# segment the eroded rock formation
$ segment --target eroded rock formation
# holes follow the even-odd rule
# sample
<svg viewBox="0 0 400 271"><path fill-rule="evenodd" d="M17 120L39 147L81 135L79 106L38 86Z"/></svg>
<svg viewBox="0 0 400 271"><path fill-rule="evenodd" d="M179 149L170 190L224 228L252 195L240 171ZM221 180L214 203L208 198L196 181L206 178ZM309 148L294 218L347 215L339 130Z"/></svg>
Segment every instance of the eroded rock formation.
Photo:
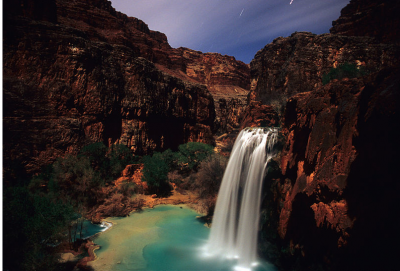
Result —
<svg viewBox="0 0 400 271"><path fill-rule="evenodd" d="M333 26L330 30L331 33L349 36L367 36L374 37L383 43L400 42L400 20L398 15L400 11L400 5L399 1L371 0L351 0L349 4L342 9L340 17L332 23Z"/></svg>
<svg viewBox="0 0 400 271"><path fill-rule="evenodd" d="M150 30L144 22L115 11L110 2L105 0L77 1L47 1L32 0L16 2L5 6L7 15L4 33L4 153L6 160L19 160L31 172L67 153L73 153L86 144L103 140L106 144L123 143L130 147L135 154L141 155L168 148L175 148L180 144L190 141L213 143L213 133L219 127L225 127L236 121L232 116L242 109L234 107L239 103L231 102L232 97L242 101L249 86L249 66L231 57L214 54L205 54L184 48L175 49L170 47L164 34ZM221 114L220 106L216 106L215 101L229 97L225 111L234 112ZM44 4L48 5L50 15L45 16L40 7ZM219 117L216 122L216 110Z"/></svg>
<svg viewBox="0 0 400 271"><path fill-rule="evenodd" d="M398 7L398 1L352 1L342 12L341 18L334 25L332 31L338 34L315 35L308 33L295 33L287 38L279 38L258 52L251 64L252 88L250 99L259 101L278 109L283 108L281 116L281 131L282 153L271 166L270 174L265 183L265 198L262 211L262 229L260 238L268 243L260 246L261 253L271 259L283 270L398 270L396 259L400 237L397 232L400 222L391 215L400 212L396 199L400 189L397 179L396 166L400 149L396 142L400 123L399 107L400 103L400 49L396 40L398 28L391 31L389 25L399 23L384 16L393 12L387 8ZM367 72L359 78L334 80L323 86L321 78L323 74L343 63L352 63L359 67L364 67ZM373 17L377 19L368 22Z"/></svg>
<svg viewBox="0 0 400 271"><path fill-rule="evenodd" d="M275 127L279 125L279 116L273 107L269 105L265 105L258 101L251 101L242 115L240 130L249 127Z"/></svg>
<svg viewBox="0 0 400 271"><path fill-rule="evenodd" d="M323 74L328 73L331 68L336 68L341 64L348 63L355 64L369 72L375 72L384 67L392 67L398 65L400 57L399 47L393 44L382 44L372 37L351 37L329 34L317 35L306 32L297 32L286 38L277 38L272 43L267 45L257 53L251 63L251 88L250 99L261 101L266 104L271 104L279 110L279 106L285 103L286 100L296 93L307 92L322 86L322 78Z"/></svg>
<svg viewBox="0 0 400 271"><path fill-rule="evenodd" d="M223 98L229 105L232 98L240 101L241 107L237 108L238 102L233 102L234 107L229 108L231 115L236 114L246 105L246 99L250 86L250 70L248 65L230 56L213 53L204 53L186 48L171 48L164 33L150 30L144 22L136 18L129 17L113 9L110 2L104 0L90 1L76 1L72 5L70 1L58 0L58 20L64 24L83 31L93 40L106 41L112 44L117 44L125 46L139 55L156 64L157 68L168 74L186 81L203 84L207 86L214 99L217 117L216 122L217 127L221 132L226 131L226 123L230 126L237 126L236 122L231 122L231 118L226 118L221 108L217 104Z"/></svg>
<svg viewBox="0 0 400 271"><path fill-rule="evenodd" d="M287 265L285 269L317 268L318 265L331 270L380 270L381 266L385 266L385 270L395 270L396 245L399 240L396 228L400 223L391 219L391 215L400 211L395 199L400 188L396 178L395 166L399 149L396 143L396 134L399 130L400 115L397 109L400 103L400 78L399 70L384 70L368 78L336 81L314 91L295 95L287 103L284 124L284 132L287 139L281 157L282 176L274 181L275 198L279 216L276 224L280 238L288 242L290 252L298 262ZM365 263L365 257L372 260ZM386 248L383 252L381 246Z"/></svg>

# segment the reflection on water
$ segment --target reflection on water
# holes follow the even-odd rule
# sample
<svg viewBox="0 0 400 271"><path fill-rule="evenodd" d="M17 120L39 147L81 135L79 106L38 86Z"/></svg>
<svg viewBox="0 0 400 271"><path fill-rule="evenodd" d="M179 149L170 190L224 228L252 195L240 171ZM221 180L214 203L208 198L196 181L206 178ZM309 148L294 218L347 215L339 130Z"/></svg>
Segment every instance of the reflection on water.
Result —
<svg viewBox="0 0 400 271"><path fill-rule="evenodd" d="M233 270L235 260L220 259L220 257L214 258L205 254L202 248L206 243L209 233L209 229L196 219L197 213L185 206L160 205L152 209L147 209L140 213L134 213L130 216L125 218L114 218L109 220L115 224L112 229L99 235L94 241L103 248L95 251L99 259L89 264L97 271L114 270L118 271L135 270L150 270L154 271L161 270ZM272 266L265 263L262 263L253 270L274 270Z"/></svg>

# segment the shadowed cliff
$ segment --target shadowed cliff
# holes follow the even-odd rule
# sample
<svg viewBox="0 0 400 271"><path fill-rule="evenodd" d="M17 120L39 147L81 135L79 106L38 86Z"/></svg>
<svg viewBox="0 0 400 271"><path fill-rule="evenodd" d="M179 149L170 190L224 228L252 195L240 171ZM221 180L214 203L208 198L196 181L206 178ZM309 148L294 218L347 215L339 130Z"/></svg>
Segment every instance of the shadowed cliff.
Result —
<svg viewBox="0 0 400 271"><path fill-rule="evenodd" d="M170 47L164 34L150 30L144 22L115 11L107 0L85 1L27 1L5 4L4 53L4 134L5 138L4 153L8 161L20 161L28 171L36 171L42 166L67 153L74 153L85 144L102 141L107 144L121 143L127 145L137 156L169 148L176 149L179 144L190 141L198 141L213 144L213 133L218 129L224 130L228 126L239 125L235 117L245 104L243 100L249 88L249 69L247 65L231 57L212 53L205 54L184 48L175 49Z"/></svg>
<svg viewBox="0 0 400 271"><path fill-rule="evenodd" d="M393 215L400 211L395 199L400 190L397 180L396 167L399 149L396 137L399 131L400 81L399 67L400 51L397 28L390 30L390 25L398 25L399 20L389 15L400 7L397 1L353 1L342 11L342 15L334 24L332 34L316 35L309 33L295 33L286 38L278 38L258 52L251 64L252 87L249 98L275 108L281 116L283 150L265 184L266 195L262 210L263 214L260 253L277 264L283 270L397 270L396 256L400 239L397 230L400 223ZM370 23L368 18L376 18Z"/></svg>

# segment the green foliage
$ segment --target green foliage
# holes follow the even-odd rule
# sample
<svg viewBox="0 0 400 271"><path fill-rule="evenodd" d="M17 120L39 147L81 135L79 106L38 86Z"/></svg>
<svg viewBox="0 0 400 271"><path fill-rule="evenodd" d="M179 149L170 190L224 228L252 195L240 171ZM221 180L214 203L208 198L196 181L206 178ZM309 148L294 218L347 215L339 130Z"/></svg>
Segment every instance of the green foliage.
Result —
<svg viewBox="0 0 400 271"><path fill-rule="evenodd" d="M124 184L121 188L121 201L110 201L110 199L100 197L105 193L103 188L105 184L119 177L123 169L129 164L133 162L133 157L130 149L123 145L114 145L108 149L103 143L95 143L84 147L77 156L69 155L58 159L53 164L42 168L41 173L32 177L27 175L23 170L23 166L9 160L5 172L5 187L3 195L4 233L5 259L4 264L5 270L57 270L58 260L56 254L51 252L51 246L63 240L75 241L77 237L88 209L108 201L116 203L114 205L121 209L117 213L129 212L132 208L139 207L142 202L130 199L136 190L134 184ZM76 213L81 217L76 221ZM71 235L67 238L67 232ZM113 205L109 205L114 209Z"/></svg>
<svg viewBox="0 0 400 271"><path fill-rule="evenodd" d="M161 153L156 152L151 156L145 156L142 160L144 165L143 172L143 181L147 182L148 187L149 187L149 193L162 194L168 193L172 190L168 182L168 173L170 168L167 162Z"/></svg>
<svg viewBox="0 0 400 271"><path fill-rule="evenodd" d="M179 149L178 158L178 162L182 168L186 168L190 170L197 170L201 162L214 153L213 147L204 143L196 142L190 142L181 145L177 148Z"/></svg>
<svg viewBox="0 0 400 271"><path fill-rule="evenodd" d="M107 157L109 160L110 169L110 174L113 180L119 177L124 168L129 164L134 163L133 158L131 150L126 146L121 144L111 145L108 155L107 153Z"/></svg>
<svg viewBox="0 0 400 271"><path fill-rule="evenodd" d="M28 185L29 190L32 192L39 192L46 193L48 190L48 185L49 183L52 179L53 167L51 163L50 165L44 166L41 169L41 170L40 174L33 176L29 184Z"/></svg>
<svg viewBox="0 0 400 271"><path fill-rule="evenodd" d="M169 168L169 170L175 169L177 166L178 161L179 157L179 154L170 150L171 149L168 149L166 150L160 154L162 159L165 161Z"/></svg>
<svg viewBox="0 0 400 271"><path fill-rule="evenodd" d="M363 67L359 67L355 64L345 63L340 65L336 68L331 68L331 69L328 73L323 75L322 80L323 85L325 85L331 81L331 80L338 79L340 80L344 78L354 78L362 76L366 74L365 70Z"/></svg>
<svg viewBox="0 0 400 271"><path fill-rule="evenodd" d="M193 171L197 171L201 162L208 158L210 155L214 153L212 146L203 143L195 142L188 142L190 143L183 144L178 147L179 152L173 152L169 149L161 153L156 152L151 156L146 156L141 159L144 165L143 174L143 181L146 181L149 187L149 193L164 194L171 192L171 188L169 184L169 179L168 175L171 171L176 170L176 174L181 173L188 174Z"/></svg>
<svg viewBox="0 0 400 271"><path fill-rule="evenodd" d="M123 169L129 164L134 162L132 153L130 149L126 146L122 144L111 145L109 149L101 142L97 142L83 147L78 156L81 157L87 157L89 160L92 168L96 171L100 173L100 175L105 182L108 183L114 180L119 177Z"/></svg>
<svg viewBox="0 0 400 271"><path fill-rule="evenodd" d="M65 238L63 234L72 218L73 212L72 206L65 203L50 194L46 195L31 194L26 187L9 187L4 190L3 198L4 202L3 211L3 216L4 248L4 264L5 270L53 270L57 263L57 259L54 254L47 252L50 246Z"/></svg>
<svg viewBox="0 0 400 271"><path fill-rule="evenodd" d="M199 169L196 180L194 184L194 188L198 190L200 198L206 198L215 196L218 192L223 176L227 163L227 159L219 154L214 154L210 156L200 164Z"/></svg>
<svg viewBox="0 0 400 271"><path fill-rule="evenodd" d="M82 156L81 157L68 155L66 157L58 159L53 165L53 174L52 179L54 183L54 187L62 190L64 196L68 196L77 203L83 203L87 206L93 206L96 202L96 196L93 191L103 185L104 185L104 181L101 177L99 173L94 170L91 166L90 160L86 157Z"/></svg>
<svg viewBox="0 0 400 271"><path fill-rule="evenodd" d="M227 163L227 158L224 157L218 154L213 154L206 159L200 163L198 172L197 177L194 181L192 185L192 189L196 190L199 196L201 205L204 209L208 216L210 216L213 214L216 202L216 197L215 197L218 193Z"/></svg>
<svg viewBox="0 0 400 271"><path fill-rule="evenodd" d="M98 143L94 143L84 146L79 153L78 156L84 156L88 158L90 162L93 169L98 171L102 171L104 168L108 168L109 164L106 155L108 151L107 148L104 143L100 142L96 142Z"/></svg>
<svg viewBox="0 0 400 271"><path fill-rule="evenodd" d="M108 149L102 142L87 145L82 149L77 156L67 155L63 158L59 158L53 165L49 165L43 168L41 173L32 177L31 181L28 186L31 192L49 193L58 194L65 199L71 199L76 206L93 207L98 201L98 190L105 185L120 177L122 171L128 164L133 163L133 157L129 148L124 145L113 145ZM129 188L127 193L131 193L133 189Z"/></svg>

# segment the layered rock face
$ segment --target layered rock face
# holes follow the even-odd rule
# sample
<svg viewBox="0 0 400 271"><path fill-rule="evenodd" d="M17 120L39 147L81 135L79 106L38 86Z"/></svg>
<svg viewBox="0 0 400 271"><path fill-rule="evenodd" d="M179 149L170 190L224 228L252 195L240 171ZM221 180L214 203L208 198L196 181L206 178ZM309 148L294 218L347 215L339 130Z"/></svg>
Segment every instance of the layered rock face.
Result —
<svg viewBox="0 0 400 271"><path fill-rule="evenodd" d="M3 6L5 11L4 14L4 24L7 25L8 23L7 19L12 19L16 16L24 16L36 20L40 20L47 21L55 23L57 22L57 9L56 4L54 0L17 0L13 1L5 1Z"/></svg>
<svg viewBox="0 0 400 271"><path fill-rule="evenodd" d="M40 8L42 1L29 1L6 6L8 15L4 31L4 113L3 117L4 131L4 156L7 161L21 161L28 171L34 172L42 166L67 153L74 153L85 144L102 141L107 144L122 143L131 148L135 154L147 154L153 151L176 147L184 142L197 141L212 143L215 129L215 104L209 89L218 94L219 89L229 91L236 88L244 92L249 72L248 66L231 57L214 54L202 54L185 48L175 49L170 47L164 34L149 30L146 24L135 18L131 18L114 10L108 1L99 0L70 2L59 0L57 4L57 16L44 16Z"/></svg>
<svg viewBox="0 0 400 271"><path fill-rule="evenodd" d="M266 104L271 104L277 107L293 95L297 93L310 91L314 89L322 86L322 75L329 72L330 68L336 68L341 64L348 63L355 64L370 72L375 72L384 67L390 67L395 66L399 63L400 53L398 46L391 44L379 44L376 39L368 37L349 37L329 34L317 35L306 32L293 33L290 37L284 38L278 38L258 52L251 63L251 88L250 99L261 101Z"/></svg>
<svg viewBox="0 0 400 271"><path fill-rule="evenodd" d="M57 0L58 12L58 21L64 24L83 31L88 35L91 40L102 41L125 46L139 55L156 64L157 68L168 74L186 81L203 84L207 86L213 97L216 105L216 127L222 132L226 131L228 127L239 126L236 122L232 121L245 107L247 95L250 88L250 71L249 66L231 56L222 55L217 53L204 53L186 48L171 48L165 35L159 32L150 30L144 22L136 18L129 17L113 9L110 2L103 0L79 1L72 2L63 0ZM229 119L224 112L227 108L231 117ZM234 106L228 108L223 104ZM232 98L237 101L231 102Z"/></svg>
<svg viewBox="0 0 400 271"><path fill-rule="evenodd" d="M397 29L390 31L383 22L375 28L369 28L367 23L361 24L377 6L383 14L391 13L385 8L392 7L395 1L384 4L380 1L351 1L338 21L343 20L343 16L352 14L348 22L341 21L341 29L337 22L332 31L340 34L314 35L310 33L295 33L287 38L279 38L258 52L251 64L252 88L249 98L281 110L281 136L282 152L273 165L265 183L266 196L263 205L261 239L271 243L260 246L261 253L273 261L283 270L398 270L396 260L400 237L397 232L400 222L392 216L400 211L400 205L395 202L400 189L397 179L396 166L400 149L396 143L400 122L399 108L400 104L400 48L395 39ZM366 76L350 79L333 80L324 86L321 76L332 68L345 63L352 63L366 71ZM359 7L357 14L350 10L355 6ZM359 33L364 36L350 36Z"/></svg>
<svg viewBox="0 0 400 271"><path fill-rule="evenodd" d="M274 127L279 126L279 116L273 107L269 105L265 105L260 102L252 101L246 108L244 112L241 117L240 126L240 130L241 130L247 127Z"/></svg>
<svg viewBox="0 0 400 271"><path fill-rule="evenodd" d="M393 71L384 70L379 73L364 80L356 79L333 82L312 92L298 94L288 100L283 127L287 138L281 159L282 176L276 184L276 196L280 205L279 212L278 232L281 238L289 242L291 253L301 255L299 268L321 265L336 270L378 270L385 265L391 271L394 266L396 239L396 228L400 224L392 220L391 215L400 211L395 201L396 195L400 188L396 180L395 165L399 149L396 145L396 134L399 130L400 116L397 109L400 104L400 78L399 70ZM368 263L364 262L365 257L371 259ZM387 250L381 251L383 245Z"/></svg>
<svg viewBox="0 0 400 271"><path fill-rule="evenodd" d="M367 36L374 37L383 43L400 42L400 21L399 17L400 9L400 5L399 1L388 1L382 0L378 1L374 0L351 0L349 4L344 8L342 9L340 18L332 23L333 26L330 30L331 33L349 36Z"/></svg>
<svg viewBox="0 0 400 271"><path fill-rule="evenodd" d="M87 40L82 32L61 26L47 25L36 22L31 25L23 24L14 28L15 40L19 49L5 48L4 91L4 118L5 156L28 161L27 168L34 169L66 152L74 152L85 144L102 141L108 144L119 143L127 144L137 154L144 154L167 148L175 148L186 141L195 141L212 142L212 129L215 113L212 97L204 85L190 83L164 73L159 70L150 62L131 53L123 47ZM48 32L38 41L38 26L45 27ZM27 29L31 35L26 36Z"/></svg>

